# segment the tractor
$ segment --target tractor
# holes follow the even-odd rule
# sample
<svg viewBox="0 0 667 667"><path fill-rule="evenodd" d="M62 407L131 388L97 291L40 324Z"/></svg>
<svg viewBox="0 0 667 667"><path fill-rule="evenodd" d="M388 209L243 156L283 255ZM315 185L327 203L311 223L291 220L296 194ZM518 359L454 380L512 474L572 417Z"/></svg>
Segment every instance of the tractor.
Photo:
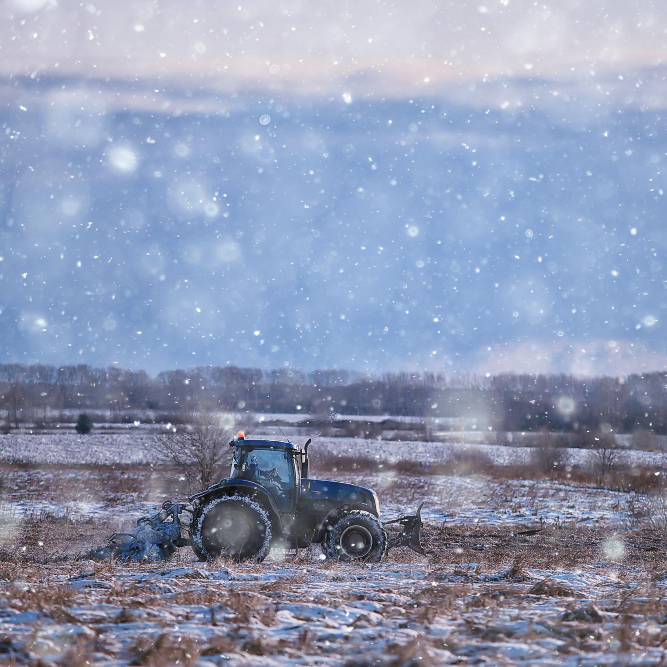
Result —
<svg viewBox="0 0 667 667"><path fill-rule="evenodd" d="M383 523L379 519L380 508L376 492L353 484L313 479L309 475L309 438L303 448L290 442L245 438L242 432L228 444L234 449L230 476L189 497L187 503L165 503L156 515L140 519L133 533L112 535L109 548L111 555L134 560L168 557L177 547L190 546L201 561L223 556L238 561L263 561L273 545L295 550L319 542L326 557L340 561L378 562L393 546L407 546L418 553L425 554L420 542L422 502L415 514ZM190 512L189 537L182 537L181 515ZM397 523L401 529L389 539L384 526Z"/></svg>

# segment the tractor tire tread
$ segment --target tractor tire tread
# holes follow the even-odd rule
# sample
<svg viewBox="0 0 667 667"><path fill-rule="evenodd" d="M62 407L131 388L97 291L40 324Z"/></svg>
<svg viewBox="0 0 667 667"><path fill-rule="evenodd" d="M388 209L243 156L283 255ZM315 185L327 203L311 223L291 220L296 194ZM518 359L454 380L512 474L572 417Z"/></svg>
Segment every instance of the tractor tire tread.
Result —
<svg viewBox="0 0 667 667"><path fill-rule="evenodd" d="M328 529L321 544L323 552L328 559L344 562L352 562L356 560L362 562L373 563L380 562L386 551L387 545L387 534L378 518L370 512L359 510L352 510L339 517ZM358 559L351 558L342 553L337 543L343 530L357 522L369 530L373 539L373 546L368 556Z"/></svg>
<svg viewBox="0 0 667 667"><path fill-rule="evenodd" d="M222 503L231 502L240 502L253 511L258 515L265 528L264 539L260 548L254 555L240 559L256 562L262 562L269 553L273 536L272 523L267 511L261 503L246 495L240 494L218 496L209 501L202 509L196 520L192 538L193 544L193 550L200 560L211 560L219 554L208 554L202 540L202 528L207 515L216 507Z"/></svg>

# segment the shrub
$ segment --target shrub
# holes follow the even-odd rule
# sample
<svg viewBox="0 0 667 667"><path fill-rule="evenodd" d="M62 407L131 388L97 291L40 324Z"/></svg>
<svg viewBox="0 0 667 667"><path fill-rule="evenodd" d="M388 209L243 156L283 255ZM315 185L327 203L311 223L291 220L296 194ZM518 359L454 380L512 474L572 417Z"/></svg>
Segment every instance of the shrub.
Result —
<svg viewBox="0 0 667 667"><path fill-rule="evenodd" d="M76 432L79 434L86 434L90 433L93 427L93 421L87 414L83 413L79 415L79 416L75 425Z"/></svg>
<svg viewBox="0 0 667 667"><path fill-rule="evenodd" d="M651 526L663 539L667 536L667 496L664 487L649 496L645 507L645 511Z"/></svg>
<svg viewBox="0 0 667 667"><path fill-rule="evenodd" d="M11 431L11 426L9 422L5 422L0 425L0 433L4 435L8 435Z"/></svg>
<svg viewBox="0 0 667 667"><path fill-rule="evenodd" d="M478 451L472 448L453 449L448 455L441 468L441 474L460 476L466 476L476 474L492 474L497 468L492 460L487 454L482 451Z"/></svg>
<svg viewBox="0 0 667 667"><path fill-rule="evenodd" d="M540 473L547 474L564 469L568 461L567 451L563 448L564 444L560 439L554 438L552 434L546 433L542 433L531 438L531 443L532 449L530 459L532 464Z"/></svg>

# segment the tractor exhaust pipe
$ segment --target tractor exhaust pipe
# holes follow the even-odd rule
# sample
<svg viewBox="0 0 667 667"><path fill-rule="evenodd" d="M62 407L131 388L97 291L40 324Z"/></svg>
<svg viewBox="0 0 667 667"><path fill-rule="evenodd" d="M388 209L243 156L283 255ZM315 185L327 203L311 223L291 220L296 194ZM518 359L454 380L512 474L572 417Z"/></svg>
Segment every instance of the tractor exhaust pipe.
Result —
<svg viewBox="0 0 667 667"><path fill-rule="evenodd" d="M308 449L312 441L310 437L305 444L302 456L302 467L301 474L302 478L308 478L309 474L309 468Z"/></svg>

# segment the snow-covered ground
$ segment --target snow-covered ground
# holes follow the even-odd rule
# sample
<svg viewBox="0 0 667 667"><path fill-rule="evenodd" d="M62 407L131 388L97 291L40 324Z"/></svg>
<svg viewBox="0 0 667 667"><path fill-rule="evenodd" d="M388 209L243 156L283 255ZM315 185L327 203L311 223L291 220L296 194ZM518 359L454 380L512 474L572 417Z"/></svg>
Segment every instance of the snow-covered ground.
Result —
<svg viewBox="0 0 667 667"><path fill-rule="evenodd" d="M0 435L0 461L9 461L42 464L48 463L67 464L74 462L81 464L138 464L155 462L157 456L152 435L140 432L133 432L108 434L96 432L83 436L68 432L52 434L18 434ZM349 438L331 438L314 436L311 455L315 459L319 454L355 456L393 462L400 460L432 462L443 462L452 451L466 449L488 455L496 464L503 465L525 462L529 458L531 447L480 443L471 445L464 440L448 442L395 442L384 440ZM667 466L667 453L636 450L624 450L622 454L629 462L636 465ZM591 450L576 448L565 448L570 464L585 464L591 458Z"/></svg>
<svg viewBox="0 0 667 667"><path fill-rule="evenodd" d="M348 438L316 438L311 448L311 456L316 458L318 451L336 455L344 455L368 457L374 457L384 461L408 460L412 461L439 462L445 461L450 453L461 449L486 454L495 464L504 465L526 462L530 456L532 447L509 445L486 444L482 441L478 444L470 444L462 440L445 443L437 442L394 442L383 440L375 440ZM667 453L659 452L648 452L637 450L623 450L623 456L636 465L644 465L667 466ZM590 460L591 451L579 448L563 448L570 464L584 464Z"/></svg>
<svg viewBox="0 0 667 667"><path fill-rule="evenodd" d="M335 479L363 485L377 491L381 504L382 518L386 520L413 510L424 500L423 518L425 522L433 524L472 525L500 525L530 527L549 525L631 525L635 506L643 501L638 494L574 486L552 481L494 480L478 475L467 477L450 476L398 477L392 472L375 474L331 474ZM151 483L149 477L140 498L128 494L124 497L110 496L109 491L95 471L79 470L77 485L67 482L65 471L34 470L30 472L30 478L12 489L6 487L0 505L0 523L6 525L19 521L26 516L60 516L75 521L95 520L118 523L118 529L127 528L141 516L154 513L163 500L182 497L166 483ZM54 477L66 477L54 486Z"/></svg>
<svg viewBox="0 0 667 667"><path fill-rule="evenodd" d="M633 520L633 507L643 501L638 494L612 491L543 480L495 480L479 475L462 477L458 476L398 477L393 473L350 476L349 480L377 490L385 519L414 510L421 501L426 502L422 512L425 521L435 524L472 525L496 525L534 527L545 525L629 525Z"/></svg>
<svg viewBox="0 0 667 667"><path fill-rule="evenodd" d="M197 563L187 548L162 565L125 565L76 559L92 546L101 545L111 532L130 528L139 516L150 513L166 498L178 497L178 480L165 468L144 465L156 456L149 435L95 433L84 437L71 434L1 436L2 459L28 462L4 467L0 516L0 653L16 663L192 665L430 665L458 663L585 665L661 663L667 613L664 538L647 524L640 495L546 481L492 479L481 475L401 475L389 468L383 473L333 469L325 475L376 489L384 520L411 511L423 500L425 558L405 549L393 549L380 566L343 565L324 561L318 545L294 555L274 551L264 564ZM481 444L409 443L317 437L311 450L313 457L376 457L382 462L403 459L438 462L462 447L482 451L501 465L523 460L531 453L526 447ZM626 451L633 460L665 465L664 455ZM570 450L571 457L586 457L587 451Z"/></svg>
<svg viewBox="0 0 667 667"><path fill-rule="evenodd" d="M83 436L70 432L54 434L12 434L0 436L0 457L1 461L43 464L89 464L94 465L135 464L150 463L154 457L153 437L149 435L132 432L116 434L93 433Z"/></svg>
<svg viewBox="0 0 667 667"><path fill-rule="evenodd" d="M490 564L473 558L484 551L458 549L474 559L455 563L434 559L390 560L378 566L366 567L325 564L308 552L290 561L275 560L258 565L172 563L162 566L111 566L85 562L16 569L4 566L0 592L0 630L3 634L3 653L18 663L98 664L275 665L355 665L520 664L575 665L660 664L664 657L665 586L662 579L648 585L653 566L646 563L626 566L604 554L614 537L601 537L601 543L571 568L555 567L548 563L522 566L518 562ZM530 547L521 547L516 552L530 554Z"/></svg>
<svg viewBox="0 0 667 667"><path fill-rule="evenodd" d="M377 490L385 519L413 509L424 499L424 520L435 523L487 525L504 524L531 526L547 524L626 525L633 521L636 507L644 501L640 495L544 480L491 479L480 475L400 475L394 470L371 473L346 470L349 459L344 458L339 468L318 476L350 481ZM108 481L94 469L51 469L48 464L66 466L72 462L94 466L99 464L129 466L159 461L150 436L126 434L105 435L97 433L84 436L69 434L45 435L9 435L0 438L1 454L5 461L17 460L37 466L29 470L13 469L11 481L6 482L0 510L0 519L9 524L26 515L51 514L81 520L90 518L135 520L166 499L175 499L180 491L149 471L135 474L134 488L142 489L141 496L110 494ZM400 443L372 440L333 438L317 438L311 449L311 457L351 457L375 458L384 463L403 459L441 463L453 451L467 450L480 451L501 465L525 461L530 454L530 448L494 445L467 445L452 443ZM667 466L667 455L629 450L623 454L635 463L663 467ZM571 463L585 463L591 453L585 450L573 449L568 451ZM116 473L128 480L133 476L126 469Z"/></svg>

